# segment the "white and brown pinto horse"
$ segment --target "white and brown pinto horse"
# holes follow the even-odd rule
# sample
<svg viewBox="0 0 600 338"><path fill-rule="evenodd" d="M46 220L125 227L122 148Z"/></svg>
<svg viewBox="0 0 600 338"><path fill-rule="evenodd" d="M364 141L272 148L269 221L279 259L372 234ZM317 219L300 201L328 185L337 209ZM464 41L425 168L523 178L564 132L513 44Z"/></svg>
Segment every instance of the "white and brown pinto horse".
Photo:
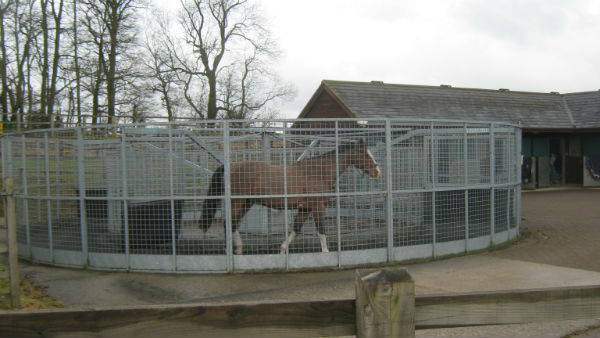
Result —
<svg viewBox="0 0 600 338"><path fill-rule="evenodd" d="M362 140L356 143L343 145L332 151L315 157L304 159L286 167L275 165L271 165L258 161L233 162L230 167L231 205L232 228L235 254L242 254L242 243L238 228L242 219L254 204L258 204L275 209L284 209L286 205L286 199L282 197L259 197L271 195L294 195L287 198L287 209L298 210L293 223L293 230L281 245L281 253L285 253L290 244L301 230L306 219L312 214L320 240L322 252L329 252L324 231L324 221L326 205L331 196L318 195L332 192L337 177L343 173L350 167L356 167L372 178L378 178L382 172L365 143ZM205 231L210 227L222 199L206 199L203 204L199 227ZM213 173L208 193L209 196L222 196L224 192L224 168L222 165ZM284 176L287 183L287 191L285 191ZM245 197L236 199L236 195ZM248 197L256 194L256 198Z"/></svg>

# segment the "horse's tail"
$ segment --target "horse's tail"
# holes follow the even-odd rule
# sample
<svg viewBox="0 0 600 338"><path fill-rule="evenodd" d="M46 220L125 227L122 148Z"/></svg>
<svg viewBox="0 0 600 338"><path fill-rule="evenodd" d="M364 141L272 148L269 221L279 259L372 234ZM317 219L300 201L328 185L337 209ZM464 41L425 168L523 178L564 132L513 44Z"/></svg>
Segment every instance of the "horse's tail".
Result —
<svg viewBox="0 0 600 338"><path fill-rule="evenodd" d="M205 199L203 203L201 217L198 224L200 228L206 231L211 225L215 214L221 202L221 199ZM210 184L208 192L208 196L213 196L222 195L224 192L224 166L222 165L213 173Z"/></svg>

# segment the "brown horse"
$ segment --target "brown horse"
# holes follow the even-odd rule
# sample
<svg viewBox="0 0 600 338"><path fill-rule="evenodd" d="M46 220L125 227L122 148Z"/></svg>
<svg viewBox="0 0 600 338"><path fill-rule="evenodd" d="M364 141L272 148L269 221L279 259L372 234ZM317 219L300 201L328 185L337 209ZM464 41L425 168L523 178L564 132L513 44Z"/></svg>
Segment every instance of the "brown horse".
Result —
<svg viewBox="0 0 600 338"><path fill-rule="evenodd" d="M300 231L305 220L312 213L323 252L329 252L324 231L324 223L325 209L330 196L318 196L333 191L336 178L352 166L361 170L372 178L378 178L381 173L379 167L363 140L359 142L341 146L337 149L316 157L304 159L286 167L267 164L263 162L253 161L231 163L230 172L231 196L245 196L241 198L232 198L231 203L232 230L236 255L242 253L242 242L238 230L238 226L244 216L253 205L257 204L276 209L286 209L286 199L282 197L258 197L268 195L294 195L287 198L287 209L298 209L293 224L293 230L281 246L281 253L285 253L287 248ZM221 199L206 199L203 204L202 215L198 226L205 231L210 227ZM213 173L208 193L209 196L222 196L224 192L224 168L222 165ZM287 183L287 191L285 191L284 179ZM249 197L257 194L256 198Z"/></svg>

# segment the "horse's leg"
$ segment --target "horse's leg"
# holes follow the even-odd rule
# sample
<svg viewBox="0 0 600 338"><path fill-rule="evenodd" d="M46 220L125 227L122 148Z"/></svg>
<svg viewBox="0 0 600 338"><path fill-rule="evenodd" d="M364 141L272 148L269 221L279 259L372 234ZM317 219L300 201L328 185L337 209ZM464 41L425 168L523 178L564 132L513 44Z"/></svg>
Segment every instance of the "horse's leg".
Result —
<svg viewBox="0 0 600 338"><path fill-rule="evenodd" d="M325 204L314 209L312 213L315 224L320 241L322 252L329 252L325 234L324 229L325 222L324 218L325 212Z"/></svg>
<svg viewBox="0 0 600 338"><path fill-rule="evenodd" d="M294 239L298 233L301 229L304 222L307 218L309 214L308 210L303 209L299 209L294 219L293 228L292 232L288 236L288 237L281 245L281 249L280 253L285 255L286 250Z"/></svg>
<svg viewBox="0 0 600 338"><path fill-rule="evenodd" d="M233 199L231 204L232 206L232 233L234 248L234 254L239 255L243 254L243 245L241 237L238 228L239 224L247 212L253 204L252 202L246 199Z"/></svg>
<svg viewBox="0 0 600 338"><path fill-rule="evenodd" d="M241 255L243 252L243 244L241 239L241 235L240 235L238 230L236 229L237 230L233 232L234 253L235 254L237 255Z"/></svg>

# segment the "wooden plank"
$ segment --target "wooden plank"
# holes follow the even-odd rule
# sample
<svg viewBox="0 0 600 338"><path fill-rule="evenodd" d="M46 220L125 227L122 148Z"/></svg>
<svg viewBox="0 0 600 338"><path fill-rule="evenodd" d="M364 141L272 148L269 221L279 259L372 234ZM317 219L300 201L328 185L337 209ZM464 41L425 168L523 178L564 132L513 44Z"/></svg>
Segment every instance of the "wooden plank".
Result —
<svg viewBox="0 0 600 338"><path fill-rule="evenodd" d="M332 336L355 335L355 315L354 300L341 300L339 301L320 301L289 303L277 303L230 305L174 305L90 310L71 310L67 309L23 312L0 311L0 337L64 337L68 336L87 337L166 337L170 336L185 337L283 337Z"/></svg>
<svg viewBox="0 0 600 338"><path fill-rule="evenodd" d="M356 334L356 312L354 299L284 303L283 302L222 305L190 304L182 305L163 305L98 309L70 309L23 311L0 311L0 336L21 337L47 336L52 337L76 336L81 337L99 336L155 337L173 336L184 337L265 337L348 336ZM420 296L415 297L416 329L481 325L512 324L559 320L600 318L600 286L580 287L442 295Z"/></svg>
<svg viewBox="0 0 600 338"><path fill-rule="evenodd" d="M417 297L415 301L417 310L416 327L421 329L479 325L514 324L544 321L600 318L600 286L585 286L583 287L571 287L515 291L486 292L457 295L425 296Z"/></svg>

